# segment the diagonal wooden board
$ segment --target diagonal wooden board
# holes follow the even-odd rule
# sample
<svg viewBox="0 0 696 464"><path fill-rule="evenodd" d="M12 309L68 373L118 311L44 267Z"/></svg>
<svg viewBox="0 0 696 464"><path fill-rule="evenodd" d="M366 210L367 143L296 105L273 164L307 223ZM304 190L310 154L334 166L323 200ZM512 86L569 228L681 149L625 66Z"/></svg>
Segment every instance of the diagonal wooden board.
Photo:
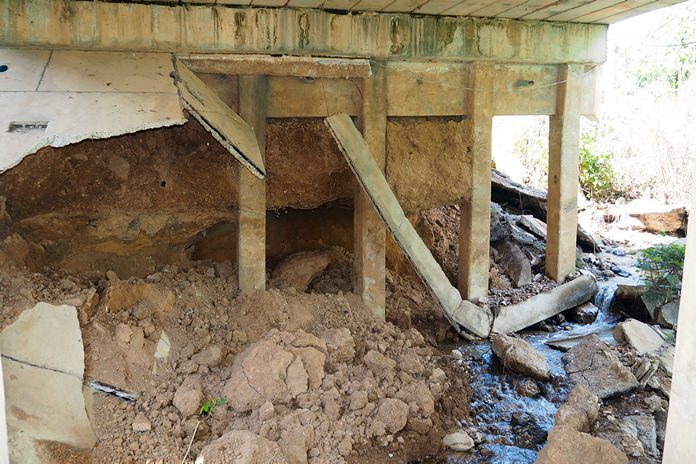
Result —
<svg viewBox="0 0 696 464"><path fill-rule="evenodd" d="M258 178L264 179L266 174L263 157L253 128L223 102L212 89L211 89L188 68L181 60L174 57L175 81L181 97L186 107L203 126L236 158Z"/></svg>
<svg viewBox="0 0 696 464"><path fill-rule="evenodd" d="M489 310L479 307L468 301L462 299L458 290L451 284L441 268L406 217L387 181L375 161L364 139L348 115L342 113L327 117L325 121L356 177L399 246L410 260L418 274L439 303L449 321L458 332L462 334L462 329L479 337L487 337L490 333L493 321L493 315Z"/></svg>

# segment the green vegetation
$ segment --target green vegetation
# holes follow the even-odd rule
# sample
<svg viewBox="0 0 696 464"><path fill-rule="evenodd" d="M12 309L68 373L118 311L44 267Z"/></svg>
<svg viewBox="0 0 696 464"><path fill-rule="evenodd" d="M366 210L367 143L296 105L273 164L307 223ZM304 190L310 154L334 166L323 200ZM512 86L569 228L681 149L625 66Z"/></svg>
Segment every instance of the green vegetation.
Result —
<svg viewBox="0 0 696 464"><path fill-rule="evenodd" d="M213 415L216 408L220 405L227 403L227 399L222 397L220 398L211 398L204 402L201 406L199 413L201 416L208 417Z"/></svg>
<svg viewBox="0 0 696 464"><path fill-rule="evenodd" d="M586 199L598 201L611 199L617 191L616 184L616 175L612 163L613 155L608 152L602 152L597 149L597 131L583 131L581 137L579 163L580 161L580 184Z"/></svg>
<svg viewBox="0 0 696 464"><path fill-rule="evenodd" d="M638 262L638 267L643 270L647 290L646 294L650 297L654 297L659 304L663 304L676 299L680 297L685 253L685 246L675 243L673 244L648 248L642 251L642 255Z"/></svg>

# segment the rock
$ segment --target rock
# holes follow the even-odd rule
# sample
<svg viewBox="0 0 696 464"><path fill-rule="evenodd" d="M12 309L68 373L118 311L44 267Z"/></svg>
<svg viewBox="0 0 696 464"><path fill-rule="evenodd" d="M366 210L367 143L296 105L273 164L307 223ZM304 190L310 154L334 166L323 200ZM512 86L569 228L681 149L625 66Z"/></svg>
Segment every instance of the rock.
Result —
<svg viewBox="0 0 696 464"><path fill-rule="evenodd" d="M122 323L118 323L115 328L114 333L117 339L122 342L126 344L130 342L131 337L133 334L133 330L127 325Z"/></svg>
<svg viewBox="0 0 696 464"><path fill-rule="evenodd" d="M140 412L136 416L132 424L132 430L136 433L150 431L151 429L151 423L145 415L144 413Z"/></svg>
<svg viewBox="0 0 696 464"><path fill-rule="evenodd" d="M551 375L549 367L543 355L537 351L524 340L504 335L496 335L492 337L492 350L501 361L505 367L509 368L521 374L536 378L542 380L548 380Z"/></svg>
<svg viewBox="0 0 696 464"><path fill-rule="evenodd" d="M154 316L162 320L174 307L176 297L173 291L163 286L152 283L131 283L119 280L114 274L113 279L109 279L110 283L103 296L103 303L110 312L115 313L138 306L139 313Z"/></svg>
<svg viewBox="0 0 696 464"><path fill-rule="evenodd" d="M370 350L364 357L364 364L378 377L383 378L392 376L396 365L395 361L374 350Z"/></svg>
<svg viewBox="0 0 696 464"><path fill-rule="evenodd" d="M193 362L194 360L198 365L215 366L221 362L223 353L221 347L217 345L210 345L192 357Z"/></svg>
<svg viewBox="0 0 696 464"><path fill-rule="evenodd" d="M10 462L25 463L37 463L46 462L46 457L41 458L39 441L48 440L80 449L91 449L97 440L86 412L85 398L83 394L84 350L82 335L75 306L56 306L46 303L38 303L33 307L22 312L15 321L0 332L0 347L2 368L0 374L4 376L4 397L0 396L0 421L6 421L8 443L1 446L9 445Z"/></svg>
<svg viewBox="0 0 696 464"><path fill-rule="evenodd" d="M267 339L262 339L251 345L235 358L230 378L223 389L223 394L229 401L230 406L240 412L249 411L260 406L266 401L274 403L283 399L288 393L285 379L288 368L295 358L292 353L286 351L273 340Z"/></svg>
<svg viewBox="0 0 696 464"><path fill-rule="evenodd" d="M597 396L602 399L626 392L638 386L638 381L632 372L622 364L607 344L603 342L595 335L589 335L562 356L566 371L573 382L585 384Z"/></svg>
<svg viewBox="0 0 696 464"><path fill-rule="evenodd" d="M555 416L554 425L557 426L568 427L576 431L589 433L599 414L599 402L597 396L592 393L586 385L582 384L577 384L570 393L567 400L559 409Z"/></svg>
<svg viewBox="0 0 696 464"><path fill-rule="evenodd" d="M269 401L267 401L259 407L258 412L260 421L265 421L272 418L275 414L275 410L273 404Z"/></svg>
<svg viewBox="0 0 696 464"><path fill-rule="evenodd" d="M198 412L203 399L203 395L201 381L201 377L198 375L192 375L187 377L177 389L174 395L173 402L174 406L186 417L190 416Z"/></svg>
<svg viewBox="0 0 696 464"><path fill-rule="evenodd" d="M467 433L463 431L457 432L445 435L442 442L445 447L451 449L455 451L462 452L472 449L475 445L474 441Z"/></svg>
<svg viewBox="0 0 696 464"><path fill-rule="evenodd" d="M308 390L308 375L304 367L302 360L299 356L296 356L287 369L285 383L290 395L294 398Z"/></svg>
<svg viewBox="0 0 696 464"><path fill-rule="evenodd" d="M540 426L535 416L527 412L521 411L517 411L512 414L510 423L513 436L513 444L520 448L535 450L547 440L547 431Z"/></svg>
<svg viewBox="0 0 696 464"><path fill-rule="evenodd" d="M518 288L527 284L531 283L532 279L531 264L524 252L515 244L508 240L503 240L495 243L494 247L500 255L500 266L510 278L514 286Z"/></svg>
<svg viewBox="0 0 696 464"><path fill-rule="evenodd" d="M491 202L490 221L490 242L496 242L504 239L510 236L512 231L511 226L508 220L508 217L502 209L501 206L496 203Z"/></svg>
<svg viewBox="0 0 696 464"><path fill-rule="evenodd" d="M273 271L269 285L273 288L284 289L293 288L300 292L305 292L314 279L323 272L334 259L334 254L329 251L314 251L312 252L303 252L292 255L281 262Z"/></svg>
<svg viewBox="0 0 696 464"><path fill-rule="evenodd" d="M681 234L685 234L687 229L688 213L684 207L676 207L678 208L667 209L660 211L655 211L635 213L630 214L630 216L638 218L643 224L648 232L656 233Z"/></svg>
<svg viewBox="0 0 696 464"><path fill-rule="evenodd" d="M549 442L538 454L535 464L567 464L577 462L583 462L595 464L628 464L628 458L608 441L593 437L588 434L565 427L554 427L549 433Z"/></svg>
<svg viewBox="0 0 696 464"><path fill-rule="evenodd" d="M518 217L517 222L519 226L536 236L542 240L546 240L547 232L547 225L543 222L531 215L522 215Z"/></svg>
<svg viewBox="0 0 696 464"><path fill-rule="evenodd" d="M635 431L635 437L639 439L645 451L651 455L656 456L658 452L657 443L657 434L655 418L651 415L645 414L638 414L624 417L624 421L632 427Z"/></svg>
<svg viewBox="0 0 696 464"><path fill-rule="evenodd" d="M525 379L516 386L516 391L519 395L527 397L534 397L542 393L542 391L537 382L531 379Z"/></svg>
<svg viewBox="0 0 696 464"><path fill-rule="evenodd" d="M587 302L570 310L569 313L569 319L574 322L582 324L590 324L594 322L600 310L591 302Z"/></svg>
<svg viewBox="0 0 696 464"><path fill-rule="evenodd" d="M355 355L355 343L349 329L345 328L327 330L322 336L329 350L329 360L333 363L348 362L352 361Z"/></svg>
<svg viewBox="0 0 696 464"><path fill-rule="evenodd" d="M665 304L658 309L657 312L656 322L662 326L668 328L676 328L678 320L680 302L678 301L672 301Z"/></svg>
<svg viewBox="0 0 696 464"><path fill-rule="evenodd" d="M312 347L307 347L305 348L297 348L291 349L292 352L300 357L307 374L308 380L308 385L311 390L319 387L325 375L325 370L326 356L320 351Z"/></svg>
<svg viewBox="0 0 696 464"><path fill-rule="evenodd" d="M409 409L408 405L402 401L397 399L389 398L382 401L379 406L374 420L382 423L387 431L392 434L396 433L403 429L406 425L408 417Z"/></svg>
<svg viewBox="0 0 696 464"><path fill-rule="evenodd" d="M194 464L288 464L288 459L282 454L279 444L245 430L235 430L226 433L221 437L203 448L196 459Z"/></svg>
<svg viewBox="0 0 696 464"><path fill-rule="evenodd" d="M168 358L171 347L171 344L167 335L163 330L157 343L154 356L156 359L165 360Z"/></svg>
<svg viewBox="0 0 696 464"><path fill-rule="evenodd" d="M615 339L620 342L625 340L629 345L641 353L653 353L660 349L665 343L662 337L652 328L646 324L634 319L629 319L618 326L615 330Z"/></svg>
<svg viewBox="0 0 696 464"><path fill-rule="evenodd" d="M368 401L368 395L366 391L360 391L353 393L350 397L350 401L349 410L358 410L363 408L367 405Z"/></svg>

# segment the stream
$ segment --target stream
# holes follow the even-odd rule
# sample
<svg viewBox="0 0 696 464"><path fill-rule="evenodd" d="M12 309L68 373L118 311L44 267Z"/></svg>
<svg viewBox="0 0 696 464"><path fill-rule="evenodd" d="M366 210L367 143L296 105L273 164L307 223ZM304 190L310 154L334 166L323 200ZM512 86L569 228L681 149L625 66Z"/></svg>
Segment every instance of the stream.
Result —
<svg viewBox="0 0 696 464"><path fill-rule="evenodd" d="M492 351L489 343L483 342L463 345L458 348L463 355L463 361L469 368L473 393L471 415L475 422L463 426L472 426L480 432L477 441L482 441L473 454L451 454L444 462L449 464L470 463L519 464L533 463L544 444L558 408L565 400L572 386L566 375L562 361L563 351L551 347L546 343L575 336L579 338L594 333L607 342L614 343L613 329L622 317L611 312L614 295L618 284L637 280L617 277L598 283L599 290L593 302L599 309L597 319L591 324L564 323L551 333L538 330L528 330L519 334L545 356L554 378L547 382L535 381L505 369ZM541 390L536 395L520 394L529 388Z"/></svg>

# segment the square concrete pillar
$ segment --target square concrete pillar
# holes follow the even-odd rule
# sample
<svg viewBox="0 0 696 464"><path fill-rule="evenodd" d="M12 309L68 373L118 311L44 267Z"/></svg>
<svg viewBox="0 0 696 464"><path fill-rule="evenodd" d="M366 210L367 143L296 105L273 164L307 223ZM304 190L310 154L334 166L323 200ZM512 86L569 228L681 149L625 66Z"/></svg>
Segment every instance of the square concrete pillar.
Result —
<svg viewBox="0 0 696 464"><path fill-rule="evenodd" d="M385 259L386 241L385 228L372 203L359 184L355 190L354 207L354 263L353 276L354 292L359 295L375 317L385 320ZM386 127L387 119L386 96L386 73L383 63L378 63L372 69L373 76L362 81L362 93L363 99L359 125L362 129L363 136L380 169L384 172L386 161Z"/></svg>
<svg viewBox="0 0 696 464"><path fill-rule="evenodd" d="M679 464L696 462L696 441L694 437L694 418L696 418L696 401L694 401L694 392L696 392L696 364L695 360L696 345L696 286L691 283L696 282L696 232L687 234L686 256L684 265L683 282L677 326L678 330L676 341L675 354L663 459L663 464ZM692 193L691 205L694 212L696 205L696 193Z"/></svg>
<svg viewBox="0 0 696 464"><path fill-rule="evenodd" d="M577 200L579 169L579 156L581 101L581 83L582 67L578 65L560 65L557 90L557 107L555 115L550 116L549 133L549 154L547 212L547 230L546 273L552 279L561 282L575 271L577 223Z"/></svg>
<svg viewBox="0 0 696 464"><path fill-rule="evenodd" d="M265 289L266 277L266 181L253 175L249 170L240 164L238 173L239 195L238 241L238 269L239 287L242 292L251 292L256 290ZM263 76L239 76L239 114L254 130L262 155L265 160L266 114L267 79Z"/></svg>
<svg viewBox="0 0 696 464"><path fill-rule="evenodd" d="M463 299L472 300L488 295L488 284L490 233L491 169L491 158L493 103L494 94L493 90L494 68L492 64L478 62L470 64L468 86L471 90L467 91L467 114L472 123L471 150L472 161L471 178L471 198L463 198L461 202L461 213L459 247L458 287Z"/></svg>

